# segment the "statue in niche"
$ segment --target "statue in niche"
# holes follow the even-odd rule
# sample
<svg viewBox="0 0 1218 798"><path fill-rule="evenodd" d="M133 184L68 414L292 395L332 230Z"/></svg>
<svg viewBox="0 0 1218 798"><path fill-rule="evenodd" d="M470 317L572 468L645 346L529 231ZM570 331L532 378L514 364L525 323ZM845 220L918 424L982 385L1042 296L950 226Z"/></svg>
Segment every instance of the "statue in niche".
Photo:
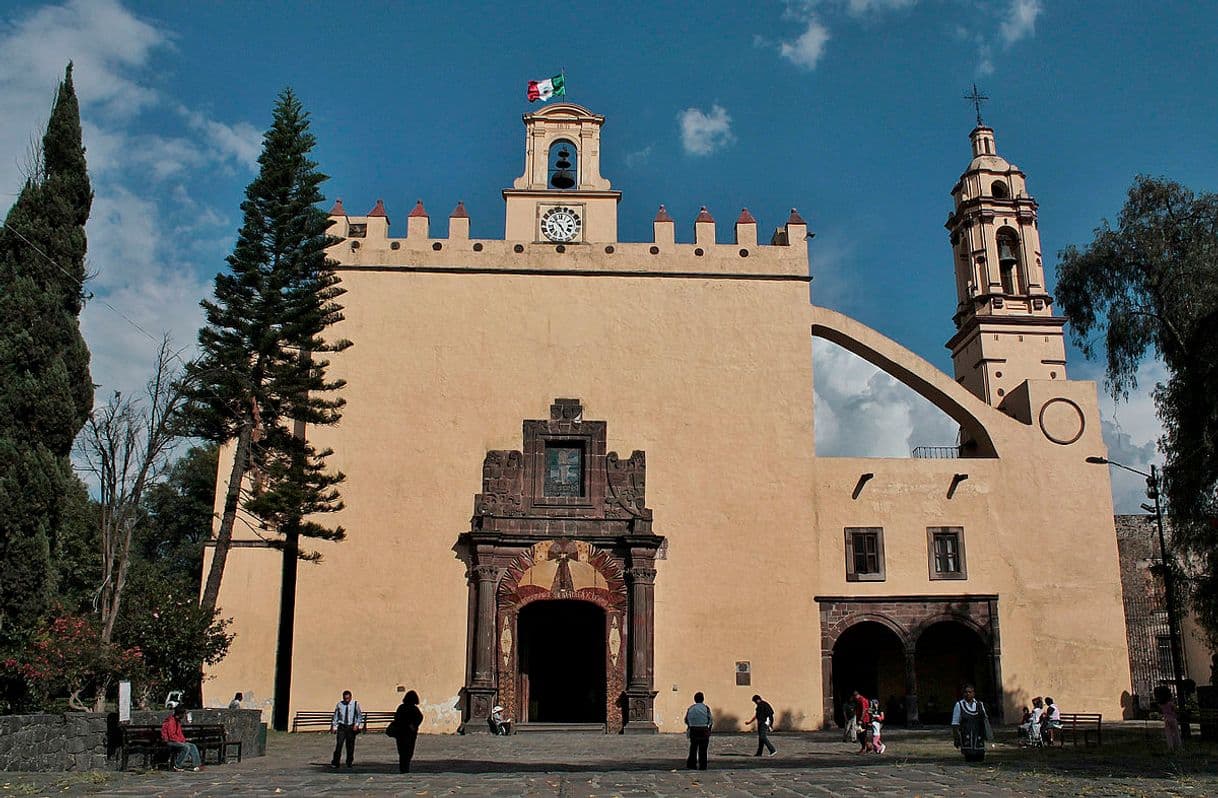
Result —
<svg viewBox="0 0 1218 798"><path fill-rule="evenodd" d="M547 555L547 559L558 561L557 569L551 590L555 594L569 594L574 593L574 586L569 565L570 560L578 561L578 549L575 543L569 540L559 540L552 544Z"/></svg>

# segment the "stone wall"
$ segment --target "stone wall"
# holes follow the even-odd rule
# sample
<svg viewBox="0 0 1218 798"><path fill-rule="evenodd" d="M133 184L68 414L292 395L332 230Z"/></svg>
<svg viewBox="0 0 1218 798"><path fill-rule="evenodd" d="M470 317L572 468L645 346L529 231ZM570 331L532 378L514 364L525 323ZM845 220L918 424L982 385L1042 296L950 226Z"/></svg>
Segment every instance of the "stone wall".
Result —
<svg viewBox="0 0 1218 798"><path fill-rule="evenodd" d="M107 719L105 714L83 713L66 713L12 716L0 716L0 771L29 771L52 772L108 769L113 766L107 759Z"/></svg>
<svg viewBox="0 0 1218 798"><path fill-rule="evenodd" d="M108 718L106 714L71 712L73 713L0 716L0 771L57 772L114 769L118 764L117 756L107 756L114 753L118 742L108 731ZM242 741L242 757L265 755L265 738L261 733L261 712L257 710L239 710L196 709L190 711L191 721L197 724L224 724L228 739ZM160 725L168 715L168 711L133 711L131 723L139 725Z"/></svg>

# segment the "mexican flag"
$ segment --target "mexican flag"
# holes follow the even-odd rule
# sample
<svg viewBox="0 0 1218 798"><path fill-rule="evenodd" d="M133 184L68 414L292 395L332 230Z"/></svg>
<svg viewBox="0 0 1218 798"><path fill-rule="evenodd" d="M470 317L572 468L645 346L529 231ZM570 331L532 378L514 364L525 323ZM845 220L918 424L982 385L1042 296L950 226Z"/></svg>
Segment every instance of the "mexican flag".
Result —
<svg viewBox="0 0 1218 798"><path fill-rule="evenodd" d="M565 96L565 76L561 74L544 80L528 82L527 91L527 97L530 102L540 100L544 102L554 97Z"/></svg>

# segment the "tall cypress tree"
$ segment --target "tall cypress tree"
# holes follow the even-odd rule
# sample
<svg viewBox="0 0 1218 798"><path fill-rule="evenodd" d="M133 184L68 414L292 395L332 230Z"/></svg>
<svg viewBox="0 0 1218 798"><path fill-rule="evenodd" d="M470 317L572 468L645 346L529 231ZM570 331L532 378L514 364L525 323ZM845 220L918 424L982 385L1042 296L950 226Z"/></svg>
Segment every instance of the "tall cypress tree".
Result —
<svg viewBox="0 0 1218 798"><path fill-rule="evenodd" d="M93 399L88 350L79 329L85 275L86 225L93 197L87 169L70 63L56 96L38 157L0 232L0 646L19 645L44 612L55 582L51 559L59 544L58 534L76 479L68 460L73 440L89 416Z"/></svg>
<svg viewBox="0 0 1218 798"><path fill-rule="evenodd" d="M199 332L200 357L188 370L185 381L190 399L185 416L194 435L216 442L235 442L221 522L201 600L203 608L214 611L239 507L263 521L273 535L271 542L285 550L285 573L298 557L316 558L299 550L300 537L340 541L345 531L316 521L318 515L342 508L337 487L344 475L326 470L324 462L330 451L315 449L304 436L308 426L337 424L344 401L333 394L346 383L326 379L327 361L319 355L344 349L351 343L323 337L328 326L343 319L337 299L344 291L324 250L336 240L326 232L331 222L319 205L324 200L319 187L326 178L309 156L315 142L300 102L289 88L279 95L259 160L260 174L247 188L242 208L245 217L227 271L216 276L213 301L203 301L207 324ZM282 602L290 608L292 595Z"/></svg>

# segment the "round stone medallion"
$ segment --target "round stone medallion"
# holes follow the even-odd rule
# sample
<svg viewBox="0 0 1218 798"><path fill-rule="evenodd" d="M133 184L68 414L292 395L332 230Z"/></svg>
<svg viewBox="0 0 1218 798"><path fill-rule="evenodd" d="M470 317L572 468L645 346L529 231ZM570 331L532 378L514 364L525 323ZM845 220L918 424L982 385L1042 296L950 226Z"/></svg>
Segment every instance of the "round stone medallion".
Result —
<svg viewBox="0 0 1218 798"><path fill-rule="evenodd" d="M1043 433L1050 441L1062 445L1068 445L1077 441L1082 435L1085 429L1085 417L1078 405L1071 400L1059 397L1050 400L1043 405L1039 414L1039 423Z"/></svg>

